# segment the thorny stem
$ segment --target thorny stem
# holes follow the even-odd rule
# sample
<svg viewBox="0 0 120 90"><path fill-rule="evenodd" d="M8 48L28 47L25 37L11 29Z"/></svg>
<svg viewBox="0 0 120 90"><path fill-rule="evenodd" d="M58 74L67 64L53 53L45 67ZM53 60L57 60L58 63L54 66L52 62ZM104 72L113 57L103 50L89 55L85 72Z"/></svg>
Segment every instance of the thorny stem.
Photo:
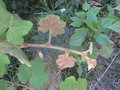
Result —
<svg viewBox="0 0 120 90"><path fill-rule="evenodd" d="M59 47L51 45L41 44L29 44L25 43L27 44L22 44L19 46L24 48L25 46L25 48L30 47L37 47L46 48L53 49L60 50L65 52L66 50L68 52L69 50L69 52L77 54L82 56L82 52L76 51L77 50L72 50L67 48Z"/></svg>
<svg viewBox="0 0 120 90"><path fill-rule="evenodd" d="M37 47L41 48L39 47L44 48L54 49L58 50L70 53L72 53L80 55L84 57L85 56L84 53L85 52L87 51L84 51L82 52L74 50L66 48L54 46L50 44L49 45L47 44L33 44L29 43L31 44L27 43L23 43L23 44L16 45L19 46L21 48L35 47ZM88 48L87 52L92 50L90 49L92 48L91 45L92 45L90 42L90 45L89 50ZM0 42L9 43L11 42L5 41L0 41ZM13 45L10 45L10 47L13 47ZM4 47L3 45L2 47ZM7 47L8 47L8 46L7 45Z"/></svg>

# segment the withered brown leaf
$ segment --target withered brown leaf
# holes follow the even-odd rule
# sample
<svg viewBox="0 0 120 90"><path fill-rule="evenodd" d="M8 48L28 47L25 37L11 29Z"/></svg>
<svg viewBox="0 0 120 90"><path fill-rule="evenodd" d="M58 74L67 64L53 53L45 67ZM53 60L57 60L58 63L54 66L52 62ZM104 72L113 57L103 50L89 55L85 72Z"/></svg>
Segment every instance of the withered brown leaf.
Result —
<svg viewBox="0 0 120 90"><path fill-rule="evenodd" d="M83 56L87 56L88 53L92 54L93 52L93 44L94 43L90 42L90 46L89 46L88 50L81 52L82 57Z"/></svg>
<svg viewBox="0 0 120 90"><path fill-rule="evenodd" d="M64 28L66 25L66 23L64 21L60 20L60 17L56 15L48 15L47 17L43 18L39 21L39 25L40 25L38 28L38 30L43 31L41 32L45 32L44 33L49 31L53 36L60 35L64 33Z"/></svg>
<svg viewBox="0 0 120 90"><path fill-rule="evenodd" d="M97 65L97 61L94 59L89 58L88 56L84 56L85 60L86 59L88 66L88 70L89 70L93 68Z"/></svg>
<svg viewBox="0 0 120 90"><path fill-rule="evenodd" d="M68 56L65 54L61 55L59 55L57 61L56 59L56 63L60 69L64 69L68 67L70 68L74 66L75 64L75 60L72 56Z"/></svg>

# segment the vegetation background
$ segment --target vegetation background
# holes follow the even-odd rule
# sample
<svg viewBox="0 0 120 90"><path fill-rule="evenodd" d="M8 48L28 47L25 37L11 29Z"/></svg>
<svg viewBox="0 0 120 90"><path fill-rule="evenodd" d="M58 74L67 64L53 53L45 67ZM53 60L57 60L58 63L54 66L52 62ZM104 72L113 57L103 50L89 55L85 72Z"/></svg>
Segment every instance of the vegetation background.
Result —
<svg viewBox="0 0 120 90"><path fill-rule="evenodd" d="M88 70L88 63L79 55L73 54L69 54L76 59L76 63L74 67L70 68L60 69L57 67L56 62L58 55L65 53L64 52L57 50L52 49L31 47L22 49L22 53L25 53L33 68L26 67L27 64L29 67L29 63L25 61L25 65L21 64L18 60L18 58L15 54L11 56L11 53L7 52L4 57L4 53L6 53L3 48L0 48L0 57L1 62L0 65L0 90L120 90L120 48L120 0L2 0L0 6L0 36L0 40L11 41L16 44L27 43L42 44L47 42L49 37L49 33L44 33L38 29L39 24L39 20L49 15L56 15L60 16L60 19L66 22L65 33L61 35L55 36L57 37L52 37L51 44L58 46L75 50L79 50L81 52L87 50L89 46L89 42L93 42L93 54L88 56L97 60L97 67ZM14 31L15 35L11 34L10 30L13 30L16 26L18 30L19 29L26 29L26 33L21 31L19 32ZM12 26L3 27L10 21L16 21L12 28ZM18 19L21 19L21 21L17 21L16 19L9 20L9 13ZM5 10L2 6L2 1L4 2L7 9ZM17 36L22 32L19 39ZM9 51L13 50L9 47ZM10 36L14 35L15 38ZM22 36L23 40L20 40ZM15 46L17 50L19 48ZM1 32L5 29L3 33ZM19 51L18 55L18 57L20 53ZM2 62L3 58L5 60ZM23 26L27 26L24 28ZM6 46L8 45L3 45Z"/></svg>

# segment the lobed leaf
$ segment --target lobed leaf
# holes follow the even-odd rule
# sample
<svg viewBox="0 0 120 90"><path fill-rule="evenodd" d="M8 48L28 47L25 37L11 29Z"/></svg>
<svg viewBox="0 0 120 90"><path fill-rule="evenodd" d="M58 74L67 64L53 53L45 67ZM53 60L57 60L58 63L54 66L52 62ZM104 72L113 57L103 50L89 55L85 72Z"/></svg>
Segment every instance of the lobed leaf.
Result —
<svg viewBox="0 0 120 90"><path fill-rule="evenodd" d="M87 62L88 66L88 70L92 69L93 67L94 69L97 64L97 61L94 59L89 58L88 56L84 56L84 57Z"/></svg>
<svg viewBox="0 0 120 90"><path fill-rule="evenodd" d="M5 6L4 2L1 0L0 3L0 14L1 12L0 17L0 35L3 35L1 34L6 33L7 37L7 40L10 41L14 42L18 44L19 43L23 43L24 39L23 38L24 35L28 34L29 30L31 29L33 25L32 22L26 20L22 20L19 18L17 18L14 16L9 12L8 11Z"/></svg>
<svg viewBox="0 0 120 90"><path fill-rule="evenodd" d="M80 78L76 81L74 77L75 76L71 76L67 78L66 77L65 81L60 83L60 90L86 90L87 88L87 83L86 79L82 79Z"/></svg>
<svg viewBox="0 0 120 90"><path fill-rule="evenodd" d="M64 69L70 67L68 68L72 68L75 64L75 60L72 56L68 56L65 54L61 55L59 55L57 61L56 59L56 63L60 69Z"/></svg>
<svg viewBox="0 0 120 90"><path fill-rule="evenodd" d="M38 30L43 31L41 32L45 32L44 33L49 31L53 36L60 35L64 33L64 28L66 25L66 23L64 21L60 20L60 17L56 15L48 15L47 17L43 18L39 21L39 25L40 25L38 28Z"/></svg>
<svg viewBox="0 0 120 90"><path fill-rule="evenodd" d="M26 84L28 83L26 82L30 82L30 86L31 88L35 88L38 89L43 88L43 87L45 83L48 79L48 74L45 72L44 71L45 66L42 62L41 60L33 60L30 62L31 66L30 68L24 65L21 65L19 69L18 77L21 82L21 83Z"/></svg>
<svg viewBox="0 0 120 90"><path fill-rule="evenodd" d="M23 43L24 42L23 35L24 37L27 33L28 35L28 33L32 27L32 23L29 21L22 20L14 17L12 16L11 15L10 23L8 27L9 27L9 29L7 33L7 40L10 41L14 42L18 44L19 43Z"/></svg>

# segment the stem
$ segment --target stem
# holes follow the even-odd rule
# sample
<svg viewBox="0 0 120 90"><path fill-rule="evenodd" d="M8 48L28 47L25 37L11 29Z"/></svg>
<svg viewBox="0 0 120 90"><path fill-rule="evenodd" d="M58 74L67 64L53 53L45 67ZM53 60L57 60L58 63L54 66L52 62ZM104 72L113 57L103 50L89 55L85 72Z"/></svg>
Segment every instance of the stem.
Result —
<svg viewBox="0 0 120 90"><path fill-rule="evenodd" d="M51 38L52 36L51 31L50 29L49 34L48 44L51 44Z"/></svg>
<svg viewBox="0 0 120 90"><path fill-rule="evenodd" d="M73 50L66 48L59 47L51 45L41 44L21 44L20 47L26 47L24 48L31 47L36 47L47 48L59 50L66 52L65 51L77 54L82 56L82 52L81 52L74 50Z"/></svg>
<svg viewBox="0 0 120 90"><path fill-rule="evenodd" d="M8 81L7 80L8 84L15 86L18 86L29 89L30 90L36 90L38 89L34 89L22 84L15 83Z"/></svg>
<svg viewBox="0 0 120 90"><path fill-rule="evenodd" d="M77 54L83 56L84 58L85 54L84 56L83 52L78 51L66 48L54 46L50 44L51 45L45 44L33 44L29 43L31 44L27 43L23 43L25 44L20 44L16 46L19 46L21 48L35 47L39 47L44 48L54 49L66 52L71 53ZM5 41L0 41L0 43L9 43L11 42ZM7 45L7 46L8 47L12 47L16 45ZM5 48L6 46L2 46L0 46Z"/></svg>

